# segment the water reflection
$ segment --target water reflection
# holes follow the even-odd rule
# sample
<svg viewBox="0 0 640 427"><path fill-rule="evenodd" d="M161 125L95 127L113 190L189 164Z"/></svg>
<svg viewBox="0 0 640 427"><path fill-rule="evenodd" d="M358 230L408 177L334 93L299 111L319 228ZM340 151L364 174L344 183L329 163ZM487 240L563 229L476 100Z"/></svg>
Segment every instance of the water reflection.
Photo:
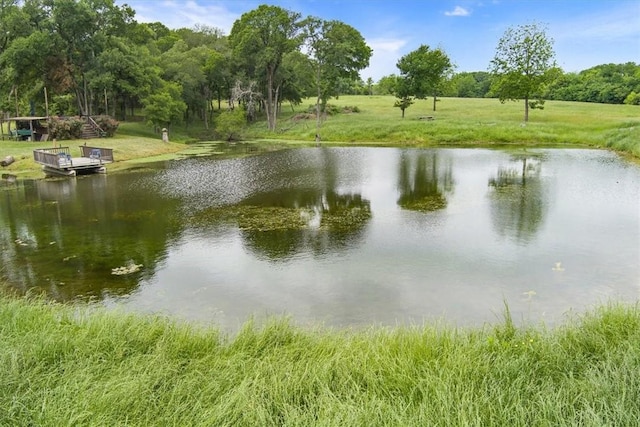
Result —
<svg viewBox="0 0 640 427"><path fill-rule="evenodd" d="M300 226L295 227L291 220L285 229L268 229L272 218L242 226L242 236L247 248L260 255L272 260L284 260L302 252L309 252L315 255L320 255L333 251L356 246L371 215L370 202L364 199L358 194L338 194L334 191L307 191L288 192L286 198L277 192L245 200L243 204L260 207L282 207L287 212L300 218Z"/></svg>
<svg viewBox="0 0 640 427"><path fill-rule="evenodd" d="M451 162L442 166L438 156L438 151L430 151L417 154L404 151L400 157L399 163L398 184L400 194L398 205L405 209L419 211L433 211L445 208L447 204L446 194L452 192L454 185Z"/></svg>
<svg viewBox="0 0 640 427"><path fill-rule="evenodd" d="M546 320L561 317L567 310L615 298L635 301L640 294L640 214L640 170L609 153L589 150L546 150L537 155L516 156L489 150L426 150L354 148L304 148L241 158L210 159L205 157L165 163L160 169L58 180L0 181L0 273L7 283L23 292L36 288L58 299L97 299L136 311L158 312L235 327L254 314L290 314L302 323L320 321L339 326L417 322L442 316L464 325L498 320L506 300L515 319ZM139 265L141 270L113 275L115 268ZM560 261L563 270L553 268Z"/></svg>
<svg viewBox="0 0 640 427"><path fill-rule="evenodd" d="M125 190L119 176L96 175L72 179L19 181L13 190L4 192L4 199L0 213L0 241L3 247L2 255L3 275L12 285L25 292L31 288L40 288L58 300L99 297L105 292L112 294L127 294L136 288L141 279L152 274L157 263L161 261L169 239L177 234L178 224L174 215L177 205L168 200L161 211L155 209L157 196L131 187ZM144 268L134 274L120 276L112 274L113 268L142 263Z"/></svg>
<svg viewBox="0 0 640 427"><path fill-rule="evenodd" d="M488 185L493 190L490 194L491 200L491 211L494 228L499 235L513 237L516 241L525 243L534 239L543 222L546 208L548 204L545 200L545 189L541 177L542 162L539 156L520 155L512 157L509 166L500 166L496 176L489 178Z"/></svg>

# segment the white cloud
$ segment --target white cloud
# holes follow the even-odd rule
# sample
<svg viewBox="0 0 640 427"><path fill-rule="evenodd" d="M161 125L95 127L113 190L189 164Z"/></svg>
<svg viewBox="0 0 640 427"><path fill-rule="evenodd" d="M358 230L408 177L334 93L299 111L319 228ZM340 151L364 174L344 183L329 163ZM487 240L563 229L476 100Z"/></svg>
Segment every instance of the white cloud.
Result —
<svg viewBox="0 0 640 427"><path fill-rule="evenodd" d="M365 80L370 76L374 81L378 81L381 77L393 74L399 74L395 64L402 55L401 50L407 43L405 39L389 38L375 38L366 40L367 45L372 48L373 52L369 66L360 73L362 78Z"/></svg>
<svg viewBox="0 0 640 427"><path fill-rule="evenodd" d="M460 6L456 6L453 11L448 11L444 13L447 16L469 16L470 12L466 9Z"/></svg>
<svg viewBox="0 0 640 427"><path fill-rule="evenodd" d="M205 25L221 29L225 34L229 34L234 22L240 17L239 14L232 12L222 4L210 4L207 2L200 2L192 0L184 1L180 1L166 0L160 3L146 1L144 0L130 0L125 2L135 9L136 13L135 19L139 22L161 22L169 28L173 29L182 28L192 28L195 24Z"/></svg>

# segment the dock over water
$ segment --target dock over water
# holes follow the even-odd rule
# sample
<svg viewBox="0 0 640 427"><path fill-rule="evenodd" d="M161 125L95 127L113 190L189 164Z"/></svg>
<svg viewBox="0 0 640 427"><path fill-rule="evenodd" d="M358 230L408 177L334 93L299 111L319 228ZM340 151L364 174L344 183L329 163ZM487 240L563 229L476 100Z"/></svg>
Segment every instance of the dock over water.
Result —
<svg viewBox="0 0 640 427"><path fill-rule="evenodd" d="M106 169L105 165L113 162L113 150L110 148L94 147L84 145L80 146L81 156L72 158L69 147L60 147L36 149L33 152L35 162L42 165L44 173L48 176L75 176L79 174L101 173L105 173Z"/></svg>

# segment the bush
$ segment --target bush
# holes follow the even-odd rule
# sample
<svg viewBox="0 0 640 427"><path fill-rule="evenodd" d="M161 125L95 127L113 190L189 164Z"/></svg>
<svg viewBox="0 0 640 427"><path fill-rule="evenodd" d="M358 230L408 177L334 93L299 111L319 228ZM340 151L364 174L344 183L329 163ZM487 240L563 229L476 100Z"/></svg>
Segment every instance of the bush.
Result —
<svg viewBox="0 0 640 427"><path fill-rule="evenodd" d="M359 113L360 111L359 107L355 106L348 106L340 107L333 104L326 104L324 107L320 104L321 112L327 115L334 115L342 113ZM316 105L310 105L306 112L315 115L316 109Z"/></svg>
<svg viewBox="0 0 640 427"><path fill-rule="evenodd" d="M624 99L624 104L631 105L640 105L640 94L639 94L634 91L633 91Z"/></svg>
<svg viewBox="0 0 640 427"><path fill-rule="evenodd" d="M76 139L80 139L82 135L82 128L84 121L75 117L66 117L62 118L52 118L49 127L49 137L53 139L63 140Z"/></svg>
<svg viewBox="0 0 640 427"><path fill-rule="evenodd" d="M222 112L215 120L216 131L220 139L228 141L236 140L241 138L241 134L246 124L246 119L245 112L239 108L233 110Z"/></svg>
<svg viewBox="0 0 640 427"><path fill-rule="evenodd" d="M113 137L119 125L119 122L111 117L106 115L101 115L93 117L95 121L98 125L105 133L107 137Z"/></svg>

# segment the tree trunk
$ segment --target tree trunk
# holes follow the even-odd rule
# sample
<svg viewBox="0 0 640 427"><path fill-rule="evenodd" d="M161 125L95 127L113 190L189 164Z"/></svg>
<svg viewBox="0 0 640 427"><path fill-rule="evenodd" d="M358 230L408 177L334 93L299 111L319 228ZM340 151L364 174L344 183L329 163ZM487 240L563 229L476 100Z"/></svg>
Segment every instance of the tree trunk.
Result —
<svg viewBox="0 0 640 427"><path fill-rule="evenodd" d="M273 114L274 114L273 93L273 73L272 71L268 66L267 71L267 101L265 104L266 113L268 122L268 128L271 132L275 130L275 126Z"/></svg>
<svg viewBox="0 0 640 427"><path fill-rule="evenodd" d="M433 98L433 110L435 113L436 109L437 97L436 93L434 93Z"/></svg>
<svg viewBox="0 0 640 427"><path fill-rule="evenodd" d="M529 107L528 96L526 96L524 100L525 104L524 123L528 122L529 114Z"/></svg>

